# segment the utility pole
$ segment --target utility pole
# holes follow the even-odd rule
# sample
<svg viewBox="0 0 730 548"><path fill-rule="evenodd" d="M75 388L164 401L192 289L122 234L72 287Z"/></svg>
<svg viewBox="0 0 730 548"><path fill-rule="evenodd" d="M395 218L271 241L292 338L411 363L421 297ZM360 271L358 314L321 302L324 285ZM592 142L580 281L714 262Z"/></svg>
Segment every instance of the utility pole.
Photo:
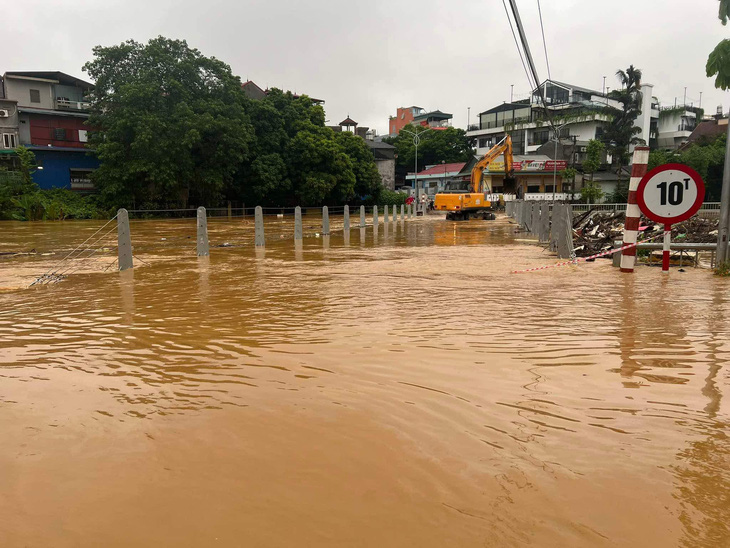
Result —
<svg viewBox="0 0 730 548"><path fill-rule="evenodd" d="M418 208L419 200L419 192L417 175L418 171L418 147L420 143L421 139L421 135L433 129L429 127L423 131L417 133L407 130L401 128L401 132L405 132L413 136L413 141L415 149L414 168L414 186L416 201L416 208ZM423 214L425 215L425 210Z"/></svg>
<svg viewBox="0 0 730 548"><path fill-rule="evenodd" d="M703 107L702 106L702 91L700 91L699 94L699 108Z"/></svg>
<svg viewBox="0 0 730 548"><path fill-rule="evenodd" d="M683 106L686 106L686 92L687 88L685 85L684 89Z"/></svg>
<svg viewBox="0 0 730 548"><path fill-rule="evenodd" d="M510 103L514 102L513 101L513 92L514 84L511 84L510 87L511 87L510 96Z"/></svg>
<svg viewBox="0 0 730 548"><path fill-rule="evenodd" d="M728 241L728 224L730 221L730 124L728 124L727 139L721 196L720 220L718 228L718 234L716 256L716 266L727 261Z"/></svg>

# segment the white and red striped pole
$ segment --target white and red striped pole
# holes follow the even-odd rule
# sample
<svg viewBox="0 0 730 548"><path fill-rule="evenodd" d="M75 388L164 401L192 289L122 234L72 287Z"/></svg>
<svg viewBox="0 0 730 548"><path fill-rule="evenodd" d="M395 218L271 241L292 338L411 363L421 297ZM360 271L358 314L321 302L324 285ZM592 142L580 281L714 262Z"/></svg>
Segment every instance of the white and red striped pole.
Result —
<svg viewBox="0 0 730 548"><path fill-rule="evenodd" d="M668 224L664 224L663 247L662 272L667 273L669 272L670 258L671 234L672 225Z"/></svg>
<svg viewBox="0 0 730 548"><path fill-rule="evenodd" d="M636 196L639 183L647 171L649 154L649 147L645 146L637 146L634 150L633 157L631 178L630 180L625 223L623 241L623 246L625 246L637 243L641 213L638 205ZM620 267L620 272L633 272L636 259L636 247L633 246L622 252Z"/></svg>

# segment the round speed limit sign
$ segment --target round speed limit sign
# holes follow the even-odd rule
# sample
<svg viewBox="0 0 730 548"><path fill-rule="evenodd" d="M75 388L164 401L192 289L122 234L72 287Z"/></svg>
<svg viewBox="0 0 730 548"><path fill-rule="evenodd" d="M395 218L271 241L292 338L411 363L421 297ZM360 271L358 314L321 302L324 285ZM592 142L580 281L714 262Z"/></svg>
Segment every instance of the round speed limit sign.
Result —
<svg viewBox="0 0 730 548"><path fill-rule="evenodd" d="M660 166L647 173L641 180L637 189L637 202L642 213L651 220L669 225L687 220L701 208L704 199L705 189L701 176L694 170L685 165L672 163Z"/></svg>

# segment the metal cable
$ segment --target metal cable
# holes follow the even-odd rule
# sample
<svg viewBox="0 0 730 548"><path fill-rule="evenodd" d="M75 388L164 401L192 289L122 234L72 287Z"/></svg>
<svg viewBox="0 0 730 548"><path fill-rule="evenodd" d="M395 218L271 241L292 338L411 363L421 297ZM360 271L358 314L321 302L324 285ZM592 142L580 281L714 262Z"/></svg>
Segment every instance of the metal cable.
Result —
<svg viewBox="0 0 730 548"><path fill-rule="evenodd" d="M548 78L552 81L550 68L549 63L545 36L542 16L540 2L540 0L537 0L537 4L538 8L540 24L541 28L543 44L544 48Z"/></svg>
<svg viewBox="0 0 730 548"><path fill-rule="evenodd" d="M509 13L505 0L502 0L503 4L507 17L508 21L518 53L520 57L526 76L528 80L528 84L531 89L535 89L539 84L533 84L523 56L522 51L519 45Z"/></svg>
<svg viewBox="0 0 730 548"><path fill-rule="evenodd" d="M45 273L38 277L30 286L34 285L40 280L51 274L55 274L54 269L56 269L75 252L97 234L110 223L116 219L118 214L117 214L83 242L73 250L65 257L58 262Z"/></svg>
<svg viewBox="0 0 730 548"><path fill-rule="evenodd" d="M94 254L99 251L99 244L118 227L113 227L91 245L81 252L75 259L79 259L79 262L68 266L51 274L54 278L59 278L66 277L74 272L78 271L83 266L85 266ZM80 254L91 250L91 254L84 258L80 258Z"/></svg>

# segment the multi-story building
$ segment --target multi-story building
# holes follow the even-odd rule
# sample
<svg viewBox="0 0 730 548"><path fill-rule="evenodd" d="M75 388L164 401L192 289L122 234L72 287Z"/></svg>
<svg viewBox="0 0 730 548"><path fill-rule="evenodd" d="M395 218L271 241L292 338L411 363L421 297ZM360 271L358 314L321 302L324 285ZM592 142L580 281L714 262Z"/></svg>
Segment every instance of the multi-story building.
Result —
<svg viewBox="0 0 730 548"><path fill-rule="evenodd" d="M671 150L675 150L682 146L688 139L698 124L698 115L699 109L692 106L683 105L668 107L659 107L657 130L656 138L657 136L656 148Z"/></svg>
<svg viewBox="0 0 730 548"><path fill-rule="evenodd" d="M0 151L8 152L17 147L19 140L19 123L17 101L9 99L0 98Z"/></svg>
<svg viewBox="0 0 730 548"><path fill-rule="evenodd" d="M602 110L607 106L622 108L621 103L611 98L605 93L552 80L547 80L532 92L530 98L499 105L479 114L479 124L468 127L467 135L474 139L478 154L483 154L508 133L512 136L515 154L545 153L545 144L555 140L547 119L560 129L560 144L568 143L575 154L572 158L563 157L573 163L581 164L587 143L592 139L602 139L605 128L610 122L610 115ZM697 124L698 109L692 106L661 107L657 98L653 93L653 84L641 84L642 100L642 110L634 125L642 130L636 135L652 148L675 149L685 142ZM542 100L541 91L544 95L545 105Z"/></svg>
<svg viewBox="0 0 730 548"><path fill-rule="evenodd" d="M82 191L88 191L93 189L89 174L99 166L98 160L86 149L88 127L85 122L89 118L87 95L94 85L61 72L6 72L3 76L1 85L3 101L16 104L17 113L17 144L24 145L35 153L38 169L32 177L41 188L61 187Z"/></svg>
<svg viewBox="0 0 730 548"><path fill-rule="evenodd" d="M389 135L393 136L398 134L403 128L409 124L414 124L437 129L443 129L451 126L453 115L439 110L427 111L421 107L414 106L408 107L398 107L396 116L389 117Z"/></svg>
<svg viewBox="0 0 730 548"><path fill-rule="evenodd" d="M467 136L476 140L477 154L484 154L508 133L512 136L515 154L536 154L538 149L553 138L549 125L549 120L560 129L560 138L570 138L574 141L585 146L590 139L601 138L604 126L609 123L609 116L601 110L608 105L620 107L619 103L596 91L555 81L547 80L531 93L530 98L510 103L504 103L479 114L479 125L470 127ZM545 94L545 105L542 100L541 92Z"/></svg>

